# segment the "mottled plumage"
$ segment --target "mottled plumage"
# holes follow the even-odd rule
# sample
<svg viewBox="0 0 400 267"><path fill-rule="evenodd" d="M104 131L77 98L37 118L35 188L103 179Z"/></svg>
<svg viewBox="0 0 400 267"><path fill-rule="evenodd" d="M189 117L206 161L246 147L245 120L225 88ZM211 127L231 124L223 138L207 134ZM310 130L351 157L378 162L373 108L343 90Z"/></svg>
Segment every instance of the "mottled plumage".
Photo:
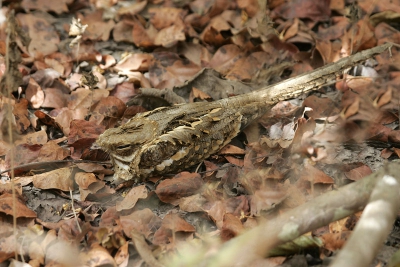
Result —
<svg viewBox="0 0 400 267"><path fill-rule="evenodd" d="M278 102L317 89L323 85L331 82L346 69L351 67L365 60L390 48L393 44L385 44L380 46L367 50L358 53L310 72L251 93L212 102L202 102L179 105L171 107L164 107L136 115L125 124L120 127L106 130L98 139L97 144L109 153L114 166L115 174L115 179L142 181L151 176L176 173L196 164L218 151L227 144L248 124L262 115Z"/></svg>

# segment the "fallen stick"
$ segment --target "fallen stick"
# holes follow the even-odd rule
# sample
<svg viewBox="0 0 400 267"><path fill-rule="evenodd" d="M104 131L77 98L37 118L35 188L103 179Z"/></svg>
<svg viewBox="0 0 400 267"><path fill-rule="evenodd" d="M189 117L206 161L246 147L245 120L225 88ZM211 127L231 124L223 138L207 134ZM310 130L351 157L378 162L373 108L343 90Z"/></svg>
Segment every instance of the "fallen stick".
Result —
<svg viewBox="0 0 400 267"><path fill-rule="evenodd" d="M398 181L399 177L400 162L392 162L383 167L378 171L358 181L322 195L302 205L291 210L272 220L270 220L227 242L218 249L212 249L216 254L210 255L197 264L200 266L250 266L252 261L265 257L270 249L296 238L310 231L329 224L331 222L342 219L363 209L367 203L374 188L377 182L385 175L393 177Z"/></svg>

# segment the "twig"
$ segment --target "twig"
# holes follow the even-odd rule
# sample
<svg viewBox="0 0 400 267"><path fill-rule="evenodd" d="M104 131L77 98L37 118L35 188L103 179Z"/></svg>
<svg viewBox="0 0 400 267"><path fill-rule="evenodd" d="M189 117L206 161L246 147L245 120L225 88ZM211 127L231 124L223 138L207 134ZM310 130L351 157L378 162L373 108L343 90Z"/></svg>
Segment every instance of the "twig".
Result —
<svg viewBox="0 0 400 267"><path fill-rule="evenodd" d="M364 210L362 215L349 239L342 250L338 253L330 266L333 267L347 267L345 266L358 267L369 266L378 252L387 236L392 228L395 219L400 206L399 196L400 194L400 176L396 175L392 176L390 171L385 171L386 175L379 179L371 195L370 201Z"/></svg>
<svg viewBox="0 0 400 267"><path fill-rule="evenodd" d="M221 248L215 251L217 254L208 256L198 265L205 266L249 266L251 262L266 255L269 250L281 244L294 239L303 234L312 230L326 225L333 221L341 219L361 210L367 203L371 193L375 186L377 180L386 175L400 179L399 174L400 162L392 162L385 167L374 173L356 182L343 187L338 190L332 191L322 195L305 204L285 213L282 216L261 224L258 226L224 244Z"/></svg>
<svg viewBox="0 0 400 267"><path fill-rule="evenodd" d="M103 162L87 160L72 160L74 159L68 160L69 159L65 160L57 160L41 162L34 162L21 165L18 166L13 168L7 169L3 171L0 171L0 175L1 175L5 173L22 169L27 168L31 169L39 167L43 165L43 164L47 164L66 163L72 163L76 164L85 163L92 163L96 164L105 165L106 164L111 165L111 162Z"/></svg>
<svg viewBox="0 0 400 267"><path fill-rule="evenodd" d="M79 231L79 233L82 233L82 230L79 223L76 212L74 206L74 199L73 197L71 188L69 189L71 200L71 208L74 215L75 220L77 225L77 227Z"/></svg>

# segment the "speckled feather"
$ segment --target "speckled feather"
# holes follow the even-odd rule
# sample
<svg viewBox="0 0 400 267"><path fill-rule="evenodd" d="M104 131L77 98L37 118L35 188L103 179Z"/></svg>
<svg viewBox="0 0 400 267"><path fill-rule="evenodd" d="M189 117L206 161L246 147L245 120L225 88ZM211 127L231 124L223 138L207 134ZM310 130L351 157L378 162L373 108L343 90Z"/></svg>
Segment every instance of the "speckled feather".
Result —
<svg viewBox="0 0 400 267"><path fill-rule="evenodd" d="M125 124L120 127L106 130L98 139L96 143L109 153L114 166L115 180L132 180L141 181L151 176L160 175L179 172L202 161L226 145L245 127L252 121L258 118L270 109L275 104L280 101L291 98L316 89L332 81L345 70L377 54L381 53L393 45L388 43L353 55L315 70L254 92L226 99L222 99L214 102L200 102L160 108L136 115Z"/></svg>

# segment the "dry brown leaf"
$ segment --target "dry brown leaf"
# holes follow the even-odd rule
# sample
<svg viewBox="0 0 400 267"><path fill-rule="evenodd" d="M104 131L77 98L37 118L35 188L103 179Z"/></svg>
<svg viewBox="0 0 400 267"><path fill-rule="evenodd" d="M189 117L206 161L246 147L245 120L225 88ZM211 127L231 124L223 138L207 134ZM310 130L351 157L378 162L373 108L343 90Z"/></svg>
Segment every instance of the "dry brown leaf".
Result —
<svg viewBox="0 0 400 267"><path fill-rule="evenodd" d="M18 246L20 249L20 245L16 243L17 239L12 234L9 234L5 236L3 234L0 238L0 251L3 253L0 253L0 261L3 262L4 262L9 259L14 257L15 253L16 250L17 252ZM2 227L6 228L4 223ZM10 233L12 232L11 228L10 230Z"/></svg>
<svg viewBox="0 0 400 267"><path fill-rule="evenodd" d="M382 150L380 155L381 155L382 158L387 159L392 156L394 152L389 148L386 148ZM396 155L400 155L398 154L396 153Z"/></svg>
<svg viewBox="0 0 400 267"><path fill-rule="evenodd" d="M237 158L232 156L226 155L224 156L227 161L232 164L237 166L242 167L244 166L244 160L242 159Z"/></svg>
<svg viewBox="0 0 400 267"><path fill-rule="evenodd" d="M197 99L206 100L211 100L212 98L212 97L200 90L195 87L193 87L189 98L190 102L194 102L193 100L197 98Z"/></svg>
<svg viewBox="0 0 400 267"><path fill-rule="evenodd" d="M172 242L173 244L173 237L177 238L177 237L174 233L180 232L187 233L191 233L195 232L195 228L190 224L180 217L179 214L174 213L170 213L166 215L162 221L161 227L156 231L154 235L153 244L161 245L162 244L167 244Z"/></svg>
<svg viewBox="0 0 400 267"><path fill-rule="evenodd" d="M223 225L221 229L221 238L223 241L227 241L243 232L244 230L242 223L239 218L227 212L224 216L223 221Z"/></svg>
<svg viewBox="0 0 400 267"><path fill-rule="evenodd" d="M157 216L148 208L143 208L145 209L135 211L128 215L120 216L120 223L123 229L126 236L131 237L131 233L133 229L135 229L142 233L146 238L151 238L157 228L158 229L161 225L161 219ZM114 220L117 218L111 218Z"/></svg>
<svg viewBox="0 0 400 267"><path fill-rule="evenodd" d="M123 42L134 43L134 41L132 31L134 27L133 24L133 22L127 23L126 20L121 20L115 25L113 31L113 35L114 41L119 42ZM140 3L147 2L145 1L144 1Z"/></svg>
<svg viewBox="0 0 400 267"><path fill-rule="evenodd" d="M374 105L375 103L377 107L381 107L388 103L392 100L392 96L393 90L392 91L393 86L389 86L388 89L383 92L383 93L376 97L375 101L374 99Z"/></svg>
<svg viewBox="0 0 400 267"><path fill-rule="evenodd" d="M71 74L72 68L72 60L70 56L62 53L56 52L45 57L44 62L50 67L54 69L58 72L59 72L61 76L65 78L69 76Z"/></svg>
<svg viewBox="0 0 400 267"><path fill-rule="evenodd" d="M335 233L328 233L321 236L320 237L323 241L324 243L323 247L328 250L331 251L336 251L342 248L345 243L349 237L352 232L353 231L343 231L345 232Z"/></svg>
<svg viewBox="0 0 400 267"><path fill-rule="evenodd" d="M202 205L206 202L206 200L201 194L196 194L194 195L180 198L178 204L180 208L182 211L191 212L198 212L203 211Z"/></svg>
<svg viewBox="0 0 400 267"><path fill-rule="evenodd" d="M11 194L5 193L0 196L0 201L3 205L0 205L0 213L2 213L13 216L14 212L13 210L14 204L14 198L15 200L15 212L16 218L35 218L37 217L35 212L29 209L23 201L19 198Z"/></svg>
<svg viewBox="0 0 400 267"><path fill-rule="evenodd" d="M113 96L109 96L101 99L94 107L90 121L94 121L98 124L102 123L106 128L110 128L114 126L118 119L122 117L126 109L126 105L119 99Z"/></svg>
<svg viewBox="0 0 400 267"><path fill-rule="evenodd" d="M355 101L348 106L346 107L345 108L341 113L342 117L346 119L354 115L359 111L360 101L358 97L355 97L354 100Z"/></svg>
<svg viewBox="0 0 400 267"><path fill-rule="evenodd" d="M14 160L14 167L17 166L33 162L36 162L39 154L40 153L41 145L35 144L31 145L27 144L20 144L22 145L18 145L13 149L15 149L14 154L15 159ZM5 160L7 163L9 167L10 165L10 154L7 154Z"/></svg>
<svg viewBox="0 0 400 267"><path fill-rule="evenodd" d="M358 167L344 173L346 177L347 178L354 181L357 181L372 173L372 171L369 166L365 165L362 164L362 165Z"/></svg>
<svg viewBox="0 0 400 267"><path fill-rule="evenodd" d="M132 188L124 198L123 200L116 203L116 210L119 212L132 209L138 201L139 199L143 199L147 198L148 194L148 191L145 185L143 185Z"/></svg>
<svg viewBox="0 0 400 267"><path fill-rule="evenodd" d="M199 174L195 173L182 172L174 177L173 179L167 179L160 182L155 191L155 192L161 201L175 205L178 205L181 197L185 197L190 196L197 193L198 191L202 189L203 184L203 180Z"/></svg>
<svg viewBox="0 0 400 267"><path fill-rule="evenodd" d="M140 2L135 2L127 6L120 7L118 10L118 15L132 15L132 16L140 13L147 5L148 1L142 1ZM115 28L114 29L115 31Z"/></svg>
<svg viewBox="0 0 400 267"><path fill-rule="evenodd" d="M298 18L308 18L314 21L325 21L330 17L331 13L329 6L330 1L325 0L316 2L312 0L292 0L281 5L277 7L274 11L280 15L287 19Z"/></svg>
<svg viewBox="0 0 400 267"><path fill-rule="evenodd" d="M44 101L45 96L43 91L42 89L36 81L32 78L30 78L29 81L26 91L26 97L29 101L33 108L39 108L42 104Z"/></svg>
<svg viewBox="0 0 400 267"><path fill-rule="evenodd" d="M65 136L68 136L70 131L70 127L71 121L76 120L83 120L87 114L88 111L83 109L79 109L71 110L67 108L62 108L57 115L57 116L54 121L58 127L62 130Z"/></svg>
<svg viewBox="0 0 400 267"><path fill-rule="evenodd" d="M66 107L69 99L69 95L63 93L63 91L59 89L53 88L47 88L43 90L44 92L45 98L42 104L41 103L41 107L46 108L53 108L58 109Z"/></svg>
<svg viewBox="0 0 400 267"><path fill-rule="evenodd" d="M237 197L233 197L223 201L215 201L212 203L210 203L208 207L204 207L204 209L212 219L215 223L220 230L223 223L223 218L226 213L231 213L237 216L245 215L249 213L249 204L248 199L244 196L239 196Z"/></svg>
<svg viewBox="0 0 400 267"><path fill-rule="evenodd" d="M84 120L73 120L72 122L71 120L70 131L68 137L68 144L72 144L76 141L80 139L87 138L92 138L96 139L100 134L104 132L105 128L105 127L101 125L97 125L96 123Z"/></svg>
<svg viewBox="0 0 400 267"><path fill-rule="evenodd" d="M145 239L141 233L135 229L133 229L131 233L132 236L132 240L136 248L136 250L145 263L150 266L159 267L163 267L164 265L162 264L154 257L152 249L147 243Z"/></svg>
<svg viewBox="0 0 400 267"><path fill-rule="evenodd" d="M92 266L103 266L101 265L108 266L115 266L115 262L113 258L107 250L107 249L103 247L99 244L93 243L88 252L81 252L80 256L81 262L83 265Z"/></svg>
<svg viewBox="0 0 400 267"><path fill-rule="evenodd" d="M127 242L121 246L118 250L114 257L115 263L120 267L128 266L129 254L128 249L129 243Z"/></svg>
<svg viewBox="0 0 400 267"><path fill-rule="evenodd" d="M28 30L29 35L32 39L28 49L31 57L35 57L46 56L58 51L57 45L60 41L58 34L54 28L49 22L42 18L36 15L30 14L24 14L20 13L16 16L19 21L22 27ZM35 25L40 25L40 27L36 27Z"/></svg>
<svg viewBox="0 0 400 267"><path fill-rule="evenodd" d="M83 15L79 13L77 17L82 21L80 22L84 25L87 24L88 26L85 31L83 35L83 39L86 40L99 40L106 41L109 39L110 33L115 24L113 20L108 20L106 23L103 19L103 10L97 10L92 13Z"/></svg>
<svg viewBox="0 0 400 267"><path fill-rule="evenodd" d="M59 141L57 140L51 140L44 144L40 150L38 157L38 162L43 162L57 160L62 160L69 156L71 151L58 145Z"/></svg>
<svg viewBox="0 0 400 267"><path fill-rule="evenodd" d="M259 52L255 52L246 57L240 57L234 64L230 71L226 74L226 78L232 80L238 80L246 82L250 82L258 72L266 66L271 65L273 57L265 52L261 51Z"/></svg>
<svg viewBox="0 0 400 267"><path fill-rule="evenodd" d="M345 29L347 29L350 23L348 19L349 18L347 18L343 16L336 16L331 18L331 24L333 24L329 27L319 25L318 31L318 35L320 40L334 40L340 38L345 33ZM322 56L323 51L319 50ZM334 2L336 1L331 1L331 5ZM332 59L334 58L330 57L328 57Z"/></svg>
<svg viewBox="0 0 400 267"><path fill-rule="evenodd" d="M151 23L148 28L144 27L139 19L135 19L131 21L124 21L133 27L132 31L131 29L132 35L132 40L136 46L140 47L149 48L154 47L154 39L158 32Z"/></svg>
<svg viewBox="0 0 400 267"><path fill-rule="evenodd" d="M303 107L308 107L312 109L311 111L307 111L307 115L315 119L320 119L331 118L337 115L339 112L338 108L335 105L333 101L329 98L320 98L314 95L313 95L306 98L303 103Z"/></svg>
<svg viewBox="0 0 400 267"><path fill-rule="evenodd" d="M39 10L45 12L53 11L54 12L58 14L65 13L63 12L68 12L68 8L67 5L72 3L74 1L72 0L64 0L56 1L38 0L32 1L34 0L23 0L20 6L26 10Z"/></svg>
<svg viewBox="0 0 400 267"><path fill-rule="evenodd" d="M306 163L304 169L304 170L301 174L301 179L303 179L310 182L310 183L315 184L321 183L324 184L333 184L334 182L334 180L329 176L322 171L316 168L310 164L308 163Z"/></svg>
<svg viewBox="0 0 400 267"><path fill-rule="evenodd" d="M222 74L227 74L232 69L235 64L235 62L242 58L244 55L241 49L237 46L232 44L228 44L223 46L219 48L212 58L210 62L210 67Z"/></svg>
<svg viewBox="0 0 400 267"><path fill-rule="evenodd" d="M150 21L154 26L157 30L160 30L176 24L179 20L181 21L186 14L186 11L182 9L178 8L170 7L163 7L161 8L149 8L148 13L149 11L150 17Z"/></svg>
<svg viewBox="0 0 400 267"><path fill-rule="evenodd" d="M41 174L36 175L32 176L33 185L38 188L43 189L58 189L64 191L74 190L74 181L72 175L73 168L67 167L66 168L62 168Z"/></svg>
<svg viewBox="0 0 400 267"><path fill-rule="evenodd" d="M130 71L148 71L150 62L152 61L153 57L151 54L143 53L133 53L126 56L115 65L114 68L116 71L120 71L124 73Z"/></svg>
<svg viewBox="0 0 400 267"><path fill-rule="evenodd" d="M207 26L203 31L200 36L201 40L210 45L213 45L219 47L223 45L227 42L226 38L221 34L222 31L226 31L231 29L231 27L229 23L221 16L217 16L213 18L212 18L208 25Z"/></svg>
<svg viewBox="0 0 400 267"><path fill-rule="evenodd" d="M75 178L74 179L75 181L78 185L80 189L89 189L89 186L94 183L98 181L93 173L89 173L79 172L75 174Z"/></svg>
<svg viewBox="0 0 400 267"><path fill-rule="evenodd" d="M245 154L245 150L233 145L227 144L229 145L227 145L219 151L219 154L230 154L239 155L243 155Z"/></svg>
<svg viewBox="0 0 400 267"><path fill-rule="evenodd" d="M286 191L279 188L270 188L263 186L265 187L255 191L251 197L250 206L251 214L254 216L259 216L263 213L261 212L269 211L275 208L275 206L280 204L281 203L287 198L287 194Z"/></svg>
<svg viewBox="0 0 400 267"><path fill-rule="evenodd" d="M160 52L158 53L154 53L154 59L151 64L149 68L150 77L150 81L154 87L162 89L165 88L172 88L176 86L182 85L185 81L189 80L196 74L200 71L200 67L189 61L189 60L180 58L177 54L168 52Z"/></svg>
<svg viewBox="0 0 400 267"><path fill-rule="evenodd" d="M183 41L186 40L185 32L185 27L184 23L180 20L178 20L175 24L163 29L158 32L154 39L154 44L160 46L162 46L168 48L172 47L178 43L179 41Z"/></svg>

